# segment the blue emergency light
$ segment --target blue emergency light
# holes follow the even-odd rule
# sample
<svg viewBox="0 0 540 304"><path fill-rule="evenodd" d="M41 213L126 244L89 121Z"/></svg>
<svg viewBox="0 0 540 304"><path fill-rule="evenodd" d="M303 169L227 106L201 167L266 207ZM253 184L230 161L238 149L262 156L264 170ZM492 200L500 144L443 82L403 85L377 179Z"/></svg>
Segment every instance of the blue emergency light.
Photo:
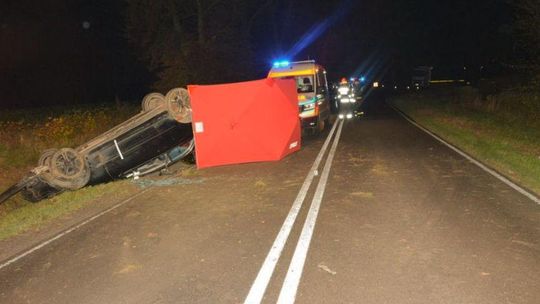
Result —
<svg viewBox="0 0 540 304"><path fill-rule="evenodd" d="M289 66L290 62L287 60L281 60L279 61L275 61L273 64L273 66L274 68L285 67Z"/></svg>
<svg viewBox="0 0 540 304"><path fill-rule="evenodd" d="M361 77L360 78L360 82L365 82L366 78L363 76Z"/></svg>

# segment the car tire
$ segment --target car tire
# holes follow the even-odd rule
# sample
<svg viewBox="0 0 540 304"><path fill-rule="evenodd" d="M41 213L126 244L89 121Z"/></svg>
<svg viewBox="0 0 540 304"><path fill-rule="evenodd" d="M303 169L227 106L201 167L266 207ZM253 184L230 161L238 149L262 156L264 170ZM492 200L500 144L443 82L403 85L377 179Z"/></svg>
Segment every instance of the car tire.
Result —
<svg viewBox="0 0 540 304"><path fill-rule="evenodd" d="M173 88L166 94L165 99L169 115L179 122L182 123L191 123L191 102L190 98L189 93L186 89L182 88Z"/></svg>
<svg viewBox="0 0 540 304"><path fill-rule="evenodd" d="M163 94L154 92L155 93L150 93L148 94L143 98L141 106L142 106L142 110L143 112L147 112L156 108L160 106L164 106L166 104L165 100L165 96Z"/></svg>
<svg viewBox="0 0 540 304"><path fill-rule="evenodd" d="M56 188L71 190L75 190L84 187L88 182L90 178L90 169L86 160L82 155L75 150L70 148L64 148L57 150L54 154L44 159L49 168L48 172L44 172L42 176L45 182Z"/></svg>
<svg viewBox="0 0 540 304"><path fill-rule="evenodd" d="M49 166L49 164L48 162L52 156L53 155L59 150L57 149L52 148L46 150L41 154L39 159L38 162L38 166Z"/></svg>

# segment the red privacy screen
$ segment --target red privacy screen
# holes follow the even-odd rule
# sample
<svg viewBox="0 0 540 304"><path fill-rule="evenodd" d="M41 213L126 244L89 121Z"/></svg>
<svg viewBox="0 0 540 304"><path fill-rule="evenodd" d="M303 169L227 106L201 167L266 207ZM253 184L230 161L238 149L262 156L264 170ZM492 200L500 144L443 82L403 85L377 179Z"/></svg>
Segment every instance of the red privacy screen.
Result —
<svg viewBox="0 0 540 304"><path fill-rule="evenodd" d="M294 80L290 79L267 79L229 84L209 85L188 85L192 106L192 120L194 133L197 167L202 168L223 165L251 162L280 160L287 155L300 149L300 128L296 87Z"/></svg>

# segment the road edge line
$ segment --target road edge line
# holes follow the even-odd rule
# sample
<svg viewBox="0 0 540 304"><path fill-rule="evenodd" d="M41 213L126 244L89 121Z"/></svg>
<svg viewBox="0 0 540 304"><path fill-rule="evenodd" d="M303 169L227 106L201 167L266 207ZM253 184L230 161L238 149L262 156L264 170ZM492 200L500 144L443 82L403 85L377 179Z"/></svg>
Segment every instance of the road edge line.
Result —
<svg viewBox="0 0 540 304"><path fill-rule="evenodd" d="M326 161L320 178L307 216L290 264L277 301L278 304L291 304L295 302L297 292L300 281L314 231L318 215L326 187L329 175L340 138L342 129L344 124L343 119L338 130Z"/></svg>
<svg viewBox="0 0 540 304"><path fill-rule="evenodd" d="M17 254L13 257L6 260L0 264L0 270L14 263L32 253L42 248L55 241L72 232L91 222L100 217L127 203L146 192L151 188L148 188L120 202L77 224L59 233L53 237L38 244Z"/></svg>
<svg viewBox="0 0 540 304"><path fill-rule="evenodd" d="M536 203L540 205L540 198L530 191L515 183L506 177L502 174L491 168L489 166L474 158L470 155L457 147L449 143L436 134L426 128L422 126L409 116L399 109L393 105L389 103L387 103L391 108L412 124L434 138L449 148L479 167L486 172L490 174L498 179L510 187L531 200Z"/></svg>
<svg viewBox="0 0 540 304"><path fill-rule="evenodd" d="M326 139L300 189L287 216L284 221L259 271L255 280L252 285L248 294L245 299L244 304L256 304L261 303L278 261L281 256L284 247L287 241L306 196L316 174L315 174L320 164L332 138L339 121L334 125Z"/></svg>

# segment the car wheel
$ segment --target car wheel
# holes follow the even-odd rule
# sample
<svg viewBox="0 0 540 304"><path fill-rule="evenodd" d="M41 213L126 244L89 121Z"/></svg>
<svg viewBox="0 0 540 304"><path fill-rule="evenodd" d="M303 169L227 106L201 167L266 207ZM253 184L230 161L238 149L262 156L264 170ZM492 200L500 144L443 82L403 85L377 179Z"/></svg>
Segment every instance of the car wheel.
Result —
<svg viewBox="0 0 540 304"><path fill-rule="evenodd" d="M75 150L70 148L63 148L56 151L49 157L44 160L48 165L49 171L43 174L44 180L52 186L58 188L71 190L75 190L81 188L87 184L90 178L90 170L86 160L82 155Z"/></svg>
<svg viewBox="0 0 540 304"><path fill-rule="evenodd" d="M150 93L145 96L142 101L142 111L145 112L149 111L160 106L166 105L165 104L165 98L162 93L157 93L153 92L155 93Z"/></svg>
<svg viewBox="0 0 540 304"><path fill-rule="evenodd" d="M53 149L48 149L43 152L40 157L38 161L38 166L49 166L49 164L48 162L54 153L57 152L57 149L51 148Z"/></svg>
<svg viewBox="0 0 540 304"><path fill-rule="evenodd" d="M166 94L165 99L167 106L168 111L171 116L176 120L181 123L191 123L191 103L189 94L187 90L183 88L173 88Z"/></svg>

